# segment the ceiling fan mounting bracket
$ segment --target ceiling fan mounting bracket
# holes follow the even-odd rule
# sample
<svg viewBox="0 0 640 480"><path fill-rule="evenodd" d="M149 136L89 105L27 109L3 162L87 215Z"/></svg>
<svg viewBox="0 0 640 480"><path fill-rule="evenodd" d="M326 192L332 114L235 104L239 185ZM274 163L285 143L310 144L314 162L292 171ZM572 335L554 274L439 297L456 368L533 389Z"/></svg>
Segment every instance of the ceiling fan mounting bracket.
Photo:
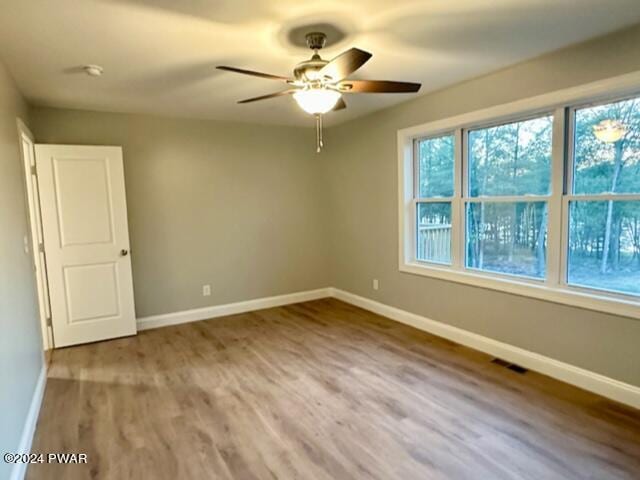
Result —
<svg viewBox="0 0 640 480"><path fill-rule="evenodd" d="M321 32L310 32L305 35L307 46L311 49L315 51L322 49L325 45L327 40L327 36Z"/></svg>

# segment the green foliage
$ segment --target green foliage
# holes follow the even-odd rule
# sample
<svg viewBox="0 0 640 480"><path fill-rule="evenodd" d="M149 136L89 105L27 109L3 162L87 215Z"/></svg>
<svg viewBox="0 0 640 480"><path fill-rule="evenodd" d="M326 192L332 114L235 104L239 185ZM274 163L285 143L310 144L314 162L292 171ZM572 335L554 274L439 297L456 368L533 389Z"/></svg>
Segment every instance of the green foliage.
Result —
<svg viewBox="0 0 640 480"><path fill-rule="evenodd" d="M634 99L610 104L580 109L575 112L575 145L574 194L625 193L640 193L640 100ZM599 140L594 133L593 127L604 120L616 120L626 127L626 133L619 141L610 143ZM618 173L616 178L616 168Z"/></svg>
<svg viewBox="0 0 640 480"><path fill-rule="evenodd" d="M605 199L598 201L571 201L569 236L569 281L576 284L636 294L640 294L640 200L614 201ZM468 131L468 192L471 197L489 197L538 195L545 196L551 194L551 177L553 116L545 116L522 121ZM575 155L573 177L574 195L624 194L640 194L640 98L578 109L575 113L573 147ZM468 267L543 278L546 256L547 202L523 200L498 204L489 202L469 203L467 210L467 263ZM454 136L448 136L418 141L418 195L423 198L453 196L454 168ZM450 207L448 202L421 208L418 221L421 225L450 223ZM617 120L624 126L624 135L619 140L608 143L597 138L593 128L604 120Z"/></svg>
<svg viewBox="0 0 640 480"><path fill-rule="evenodd" d="M578 283L632 293L640 293L640 243L638 233L640 221L640 201L611 201L595 201L573 202L571 208L569 279ZM574 193L591 195L598 194L640 194L640 102L637 98L610 104L584 108L576 111L574 144L575 156L574 179ZM604 120L616 120L624 126L625 133L617 142L606 142L599 140L594 133L594 127ZM630 278L627 282L620 283L619 278Z"/></svg>
<svg viewBox="0 0 640 480"><path fill-rule="evenodd" d="M570 204L569 253L569 282L575 284L629 293L640 294L640 201L613 201L609 226L611 239L606 262L606 271L602 271L605 237L607 226L609 201L575 201Z"/></svg>
<svg viewBox="0 0 640 480"><path fill-rule="evenodd" d="M467 267L535 278L544 278L546 269L546 231L547 207L546 202L473 202L467 206Z"/></svg>
<svg viewBox="0 0 640 480"><path fill-rule="evenodd" d="M454 139L453 135L449 135L430 139L425 139L418 142L419 173L418 182L419 197L423 198L444 197L449 197L453 196L454 176Z"/></svg>
<svg viewBox="0 0 640 480"><path fill-rule="evenodd" d="M546 195L550 193L553 117L545 116L528 120L470 131L468 135L469 191L471 197L484 197ZM545 272L547 202L527 202L489 203L482 202L470 205L467 211L467 263L469 267L531 277L544 278Z"/></svg>
<svg viewBox="0 0 640 480"><path fill-rule="evenodd" d="M477 130L470 131L468 137L469 155L470 196L546 195L550 192L551 150L553 117L547 116L524 121Z"/></svg>

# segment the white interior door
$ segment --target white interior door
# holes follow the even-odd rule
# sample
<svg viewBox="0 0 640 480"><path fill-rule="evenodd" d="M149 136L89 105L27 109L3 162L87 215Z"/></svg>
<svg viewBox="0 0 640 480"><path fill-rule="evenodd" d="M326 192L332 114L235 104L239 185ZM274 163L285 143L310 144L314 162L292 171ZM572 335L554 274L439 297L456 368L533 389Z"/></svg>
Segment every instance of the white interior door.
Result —
<svg viewBox="0 0 640 480"><path fill-rule="evenodd" d="M56 348L135 334L136 330L123 167L122 151L121 147L50 145L36 145L36 157L49 288L54 341Z"/></svg>

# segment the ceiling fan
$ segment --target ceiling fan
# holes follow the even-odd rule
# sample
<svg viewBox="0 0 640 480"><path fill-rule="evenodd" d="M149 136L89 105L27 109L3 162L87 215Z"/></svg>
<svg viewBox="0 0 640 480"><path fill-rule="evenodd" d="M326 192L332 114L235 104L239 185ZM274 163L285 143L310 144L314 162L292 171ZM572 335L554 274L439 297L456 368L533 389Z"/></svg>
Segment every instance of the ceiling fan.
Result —
<svg viewBox="0 0 640 480"><path fill-rule="evenodd" d="M291 94L302 110L316 117L316 130L317 150L319 153L323 145L322 132L322 115L334 110L347 108L342 95L348 93L410 93L419 91L421 84L416 83L374 80L348 80L347 77L364 65L373 55L357 48L351 48L329 61L322 59L317 52L325 46L327 36L319 31L305 35L307 45L314 52L311 58L298 64L293 71L293 78L291 78L228 66L217 66L218 69L268 79L283 81L291 87L285 90L239 101L238 103L243 104Z"/></svg>

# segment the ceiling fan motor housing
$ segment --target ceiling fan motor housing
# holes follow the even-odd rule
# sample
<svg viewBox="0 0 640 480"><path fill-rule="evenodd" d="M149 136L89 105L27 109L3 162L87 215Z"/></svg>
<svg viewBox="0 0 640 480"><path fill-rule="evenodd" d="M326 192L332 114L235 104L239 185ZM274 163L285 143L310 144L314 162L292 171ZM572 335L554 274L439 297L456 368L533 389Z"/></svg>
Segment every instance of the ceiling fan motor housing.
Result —
<svg viewBox="0 0 640 480"><path fill-rule="evenodd" d="M329 62L325 60L321 59L319 55L315 54L310 60L303 61L295 67L294 72L295 79L307 82L319 81L320 79L318 72Z"/></svg>
<svg viewBox="0 0 640 480"><path fill-rule="evenodd" d="M294 76L296 80L306 82L316 82L320 80L319 75L316 73L323 68L328 62L328 61L322 59L318 53L318 50L323 48L326 43L326 35L321 32L313 32L305 34L306 42L310 49L314 50L314 53L311 59L303 61L297 65L294 70Z"/></svg>
<svg viewBox="0 0 640 480"><path fill-rule="evenodd" d="M311 32L305 35L306 42L309 48L313 50L318 50L324 48L327 38L325 34L321 32Z"/></svg>

